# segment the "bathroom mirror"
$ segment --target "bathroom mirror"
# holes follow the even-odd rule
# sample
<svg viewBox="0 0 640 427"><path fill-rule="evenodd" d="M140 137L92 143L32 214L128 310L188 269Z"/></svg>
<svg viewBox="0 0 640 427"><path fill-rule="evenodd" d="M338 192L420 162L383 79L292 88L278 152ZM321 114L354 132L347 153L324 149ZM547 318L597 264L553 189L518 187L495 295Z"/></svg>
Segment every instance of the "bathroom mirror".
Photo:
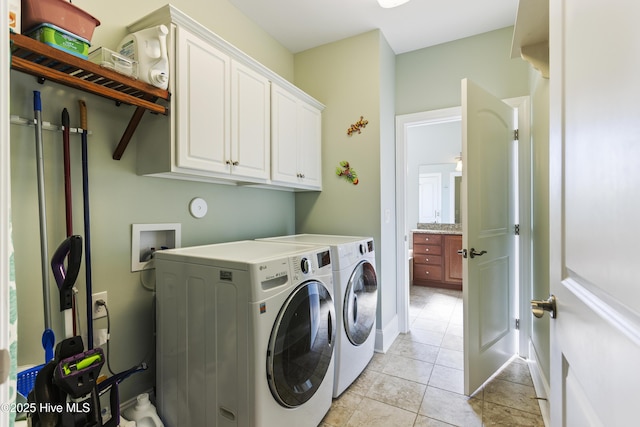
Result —
<svg viewBox="0 0 640 427"><path fill-rule="evenodd" d="M460 206L455 206L455 189L461 187L451 183L451 173L455 172L456 164L462 150L461 121L458 119L434 123L422 124L410 127L407 131L407 155L406 159L407 175L406 187L407 195L405 203L407 225L411 228L415 228L417 224L425 222L420 219L420 204L429 197L440 207L436 210L440 211L439 217L429 217L426 222L453 223L461 223L460 219L455 217L455 210L460 211ZM421 196L419 188L420 173L425 174L435 173L440 175L440 185L431 185L432 195L424 186ZM424 213L435 210L431 207L423 208ZM453 194L450 189L454 189Z"/></svg>
<svg viewBox="0 0 640 427"><path fill-rule="evenodd" d="M423 164L419 166L418 175L418 223L442 223L457 224L461 223L460 210L460 185L462 172L456 170L456 163L443 163L441 164Z"/></svg>

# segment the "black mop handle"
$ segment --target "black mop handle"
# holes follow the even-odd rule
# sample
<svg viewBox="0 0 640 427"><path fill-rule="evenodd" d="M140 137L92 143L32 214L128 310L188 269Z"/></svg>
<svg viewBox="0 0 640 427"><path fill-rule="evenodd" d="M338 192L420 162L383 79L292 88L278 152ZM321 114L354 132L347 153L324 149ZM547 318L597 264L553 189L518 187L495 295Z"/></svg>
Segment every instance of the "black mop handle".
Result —
<svg viewBox="0 0 640 427"><path fill-rule="evenodd" d="M93 337L93 318L92 295L92 281L91 262L90 239L90 217L88 173L88 158L87 137L88 133L86 104L83 100L79 100L81 120L82 138L82 166L83 188L84 216L84 222L85 262L86 284L86 298L87 320L87 341L86 345L89 350L94 348Z"/></svg>

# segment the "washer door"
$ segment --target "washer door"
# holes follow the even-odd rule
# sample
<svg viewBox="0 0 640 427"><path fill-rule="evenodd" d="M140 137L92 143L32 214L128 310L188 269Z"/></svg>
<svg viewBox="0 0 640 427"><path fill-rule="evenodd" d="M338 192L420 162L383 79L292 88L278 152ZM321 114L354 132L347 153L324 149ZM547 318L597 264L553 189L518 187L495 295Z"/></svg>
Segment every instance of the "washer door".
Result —
<svg viewBox="0 0 640 427"><path fill-rule="evenodd" d="M320 281L308 281L299 286L288 298L279 313L270 336L267 358L267 378L272 394L281 405L290 408L296 407L308 401L320 387L332 360L335 338L335 316L333 300L329 291Z"/></svg>
<svg viewBox="0 0 640 427"><path fill-rule="evenodd" d="M375 323L377 306L377 280L375 269L372 264L363 259L356 267L352 273L347 284L345 292L345 299L343 303L343 315L345 331L348 338L352 344L358 346L364 343L369 336Z"/></svg>

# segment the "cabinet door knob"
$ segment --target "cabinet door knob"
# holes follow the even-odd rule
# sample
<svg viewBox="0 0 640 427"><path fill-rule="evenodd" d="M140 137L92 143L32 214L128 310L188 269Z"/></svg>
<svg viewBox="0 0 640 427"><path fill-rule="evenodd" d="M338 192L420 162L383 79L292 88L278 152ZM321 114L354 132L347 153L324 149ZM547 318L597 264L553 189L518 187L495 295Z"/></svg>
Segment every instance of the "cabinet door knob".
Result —
<svg viewBox="0 0 640 427"><path fill-rule="evenodd" d="M237 161L235 161L233 162L232 163L233 166L238 166L239 164L239 162Z"/></svg>

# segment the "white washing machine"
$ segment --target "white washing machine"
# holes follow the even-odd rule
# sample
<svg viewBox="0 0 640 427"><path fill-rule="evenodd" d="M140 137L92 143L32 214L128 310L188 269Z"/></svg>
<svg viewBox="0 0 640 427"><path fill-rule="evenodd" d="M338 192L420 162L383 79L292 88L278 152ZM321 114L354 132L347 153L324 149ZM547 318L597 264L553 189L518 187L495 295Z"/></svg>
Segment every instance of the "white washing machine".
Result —
<svg viewBox="0 0 640 427"><path fill-rule="evenodd" d="M333 397L338 397L362 372L373 356L374 352L377 305L377 277L375 267L375 251L373 238L363 237L309 234L301 234L263 239L267 241L273 241L285 243L294 243L330 246L334 278L335 307L338 325L338 334L336 344L336 359L333 392Z"/></svg>
<svg viewBox="0 0 640 427"><path fill-rule="evenodd" d="M229 427L317 426L331 406L336 333L330 248L259 241L242 241L229 243L160 251L156 253L157 301L157 406L159 414L167 427Z"/></svg>

